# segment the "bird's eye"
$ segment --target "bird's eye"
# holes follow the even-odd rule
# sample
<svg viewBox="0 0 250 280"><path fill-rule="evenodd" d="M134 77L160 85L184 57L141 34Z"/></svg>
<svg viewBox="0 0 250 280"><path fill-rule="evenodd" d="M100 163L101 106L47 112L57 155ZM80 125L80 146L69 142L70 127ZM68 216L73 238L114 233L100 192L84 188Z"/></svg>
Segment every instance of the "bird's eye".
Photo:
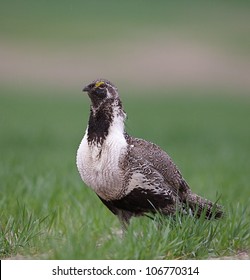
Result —
<svg viewBox="0 0 250 280"><path fill-rule="evenodd" d="M98 88L100 89L104 89L105 88L105 84L101 84L101 86L100 84Z"/></svg>

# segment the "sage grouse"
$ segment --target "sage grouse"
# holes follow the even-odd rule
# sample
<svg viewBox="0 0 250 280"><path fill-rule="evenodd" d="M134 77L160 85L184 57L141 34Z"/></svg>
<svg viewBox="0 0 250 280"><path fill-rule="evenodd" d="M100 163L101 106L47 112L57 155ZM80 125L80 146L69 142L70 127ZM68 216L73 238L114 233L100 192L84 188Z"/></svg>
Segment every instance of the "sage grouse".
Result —
<svg viewBox="0 0 250 280"><path fill-rule="evenodd" d="M193 193L184 179L178 169L169 156L156 145L145 140L134 138L129 135L125 131L124 124L126 117L117 89L112 83L104 79L94 80L82 90L87 92L92 104L91 103L90 115L88 125L84 136L77 152L77 166L81 177L85 184L93 189L101 200L120 220L123 228L126 228L132 216L148 215L150 213L155 214L157 211L163 215L172 215L179 209L184 209L188 207L189 211L193 212L195 216L199 217L203 211L209 220L212 216L218 218L222 216L222 212L221 207Z"/></svg>

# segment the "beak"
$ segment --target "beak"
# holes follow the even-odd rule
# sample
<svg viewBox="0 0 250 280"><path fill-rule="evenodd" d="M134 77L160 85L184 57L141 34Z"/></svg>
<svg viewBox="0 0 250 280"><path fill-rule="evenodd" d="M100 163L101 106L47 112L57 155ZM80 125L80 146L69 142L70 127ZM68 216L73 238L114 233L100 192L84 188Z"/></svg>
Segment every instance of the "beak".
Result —
<svg viewBox="0 0 250 280"><path fill-rule="evenodd" d="M89 92L90 90L90 89L89 85L88 85L84 87L82 91L85 92Z"/></svg>

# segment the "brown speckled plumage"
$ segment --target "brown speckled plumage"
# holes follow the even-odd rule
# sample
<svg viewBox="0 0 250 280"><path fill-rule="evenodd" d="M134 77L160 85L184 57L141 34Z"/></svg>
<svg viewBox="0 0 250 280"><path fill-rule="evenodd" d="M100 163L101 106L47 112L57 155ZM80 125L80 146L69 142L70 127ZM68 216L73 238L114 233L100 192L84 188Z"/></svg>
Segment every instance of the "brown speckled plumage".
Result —
<svg viewBox="0 0 250 280"><path fill-rule="evenodd" d="M223 214L221 206L215 205L210 201L199 196L192 192L176 166L168 155L156 145L147 141L131 137L125 132L124 123L126 116L116 88L113 84L106 80L101 79L93 82L84 89L88 94L92 102L91 110L88 127L77 154L77 166L80 174L84 182L93 189L102 201L114 214L118 216L124 227L128 226L131 216L137 216L159 212L165 215L173 215L176 211L189 208L198 218L204 210L206 218L210 219L211 217L220 218Z"/></svg>

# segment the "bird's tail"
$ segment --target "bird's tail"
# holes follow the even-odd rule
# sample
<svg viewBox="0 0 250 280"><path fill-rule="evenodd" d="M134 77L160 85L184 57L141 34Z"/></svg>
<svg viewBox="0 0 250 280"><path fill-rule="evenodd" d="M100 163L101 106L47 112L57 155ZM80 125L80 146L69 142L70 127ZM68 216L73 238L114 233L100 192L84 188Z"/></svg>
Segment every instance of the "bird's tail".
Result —
<svg viewBox="0 0 250 280"><path fill-rule="evenodd" d="M191 211L194 216L200 218L203 214L207 220L213 218L218 219L224 216L223 210L221 205L217 204L217 201L214 203L200 196L193 193L190 193L186 198L186 204Z"/></svg>

